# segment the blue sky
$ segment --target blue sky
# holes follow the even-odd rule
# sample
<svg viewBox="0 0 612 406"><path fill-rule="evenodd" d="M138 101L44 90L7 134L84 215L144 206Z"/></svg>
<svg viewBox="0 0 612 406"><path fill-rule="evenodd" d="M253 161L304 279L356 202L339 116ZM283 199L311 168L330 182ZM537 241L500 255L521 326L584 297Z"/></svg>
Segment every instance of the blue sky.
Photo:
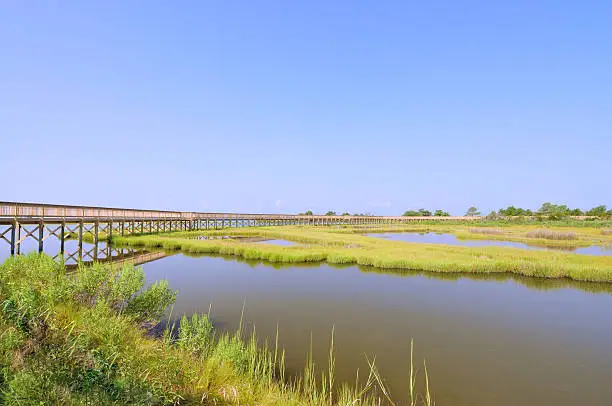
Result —
<svg viewBox="0 0 612 406"><path fill-rule="evenodd" d="M340 211L400 214L406 209L441 208L460 215L472 204L485 212L512 204L535 209L546 200L583 208L612 203L612 24L612 3L591 1L425 2L322 1L64 2L8 2L0 4L0 154L3 170L0 200L184 210L257 212Z"/></svg>

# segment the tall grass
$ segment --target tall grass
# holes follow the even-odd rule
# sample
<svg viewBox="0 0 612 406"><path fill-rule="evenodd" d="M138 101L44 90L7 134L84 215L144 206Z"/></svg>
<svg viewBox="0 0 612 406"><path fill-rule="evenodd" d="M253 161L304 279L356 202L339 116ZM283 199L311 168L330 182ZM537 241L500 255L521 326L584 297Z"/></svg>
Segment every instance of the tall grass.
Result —
<svg viewBox="0 0 612 406"><path fill-rule="evenodd" d="M505 231L495 228L470 228L468 232L480 234L495 235L503 235Z"/></svg>
<svg viewBox="0 0 612 406"><path fill-rule="evenodd" d="M535 238L553 240L576 240L577 236L575 232L567 232L555 231L547 229L538 229L527 233L527 237L531 238Z"/></svg>
<svg viewBox="0 0 612 406"><path fill-rule="evenodd" d="M354 264L386 269L449 272L489 273L508 272L529 276L552 278L566 277L571 279L585 281L612 282L612 257L579 255L559 252L527 250L507 247L472 247L402 242L344 233L340 234L320 228L294 227L273 227L275 228L227 229L222 231L227 234L244 235L260 235L299 242L308 242L309 246L278 246L244 243L234 240L194 240L189 238L206 231L150 236L116 237L115 243L121 245L178 250L188 253L232 255L249 260L261 260L277 263L326 262L336 264Z"/></svg>
<svg viewBox="0 0 612 406"><path fill-rule="evenodd" d="M177 322L169 322L158 339L147 333L174 300L175 294L162 280L144 289L144 275L141 269L131 266L115 267L104 264L80 268L68 275L64 267L45 255L33 254L9 259L0 266L0 404L12 405L37 404L89 404L104 405L119 404L328 405L381 405L380 375L372 364L367 381L361 384L338 386L334 378L335 365L333 331L330 345L328 371L319 378L310 353L303 373L295 378L286 378L284 363L285 353L279 347L277 334L273 350L264 342L263 347L254 330L248 337L244 334L242 321L236 332L217 335L208 314L195 314L190 317L184 316Z"/></svg>

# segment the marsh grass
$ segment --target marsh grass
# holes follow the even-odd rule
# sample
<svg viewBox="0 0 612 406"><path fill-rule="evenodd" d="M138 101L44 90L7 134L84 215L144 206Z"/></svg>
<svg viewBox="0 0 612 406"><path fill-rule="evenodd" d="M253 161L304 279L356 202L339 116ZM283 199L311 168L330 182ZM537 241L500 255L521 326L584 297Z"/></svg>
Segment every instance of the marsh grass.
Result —
<svg viewBox="0 0 612 406"><path fill-rule="evenodd" d="M480 234L495 235L503 235L505 231L495 228L470 228L468 232Z"/></svg>
<svg viewBox="0 0 612 406"><path fill-rule="evenodd" d="M254 328L250 335L245 334L242 319L235 333L217 334L208 314L195 314L167 324L158 338L148 334L148 329L157 323L167 307L174 301L175 294L164 281L159 281L144 289L144 275L141 269L128 265L121 267L97 264L91 267L81 267L67 275L65 267L44 254L32 254L9 259L0 266L0 404L12 405L35 404L195 404L218 405L380 405L387 396L378 371L372 362L366 383L356 381L355 385L338 385L334 380L335 363L333 331L330 346L327 373L319 374L310 351L304 371L294 378L287 377L284 364L285 354L279 346L278 332L272 349L257 337Z"/></svg>
<svg viewBox="0 0 612 406"><path fill-rule="evenodd" d="M326 262L334 264L354 264L390 270L417 270L422 271L488 273L510 272L527 276L551 278L569 278L574 280L612 282L612 257L579 255L559 252L527 250L507 247L471 247L436 244L412 243L382 239L354 234L330 232L324 228L292 227L269 227L271 228L227 229L222 233L240 235L259 235L298 242L308 242L308 246L279 246L242 243L235 240L191 240L194 235L210 233L205 231L144 236L118 237L113 241L119 245L177 250L190 254L232 255L249 260L260 260L275 263Z"/></svg>
<svg viewBox="0 0 612 406"><path fill-rule="evenodd" d="M575 240L578 238L575 232L567 232L555 231L547 229L537 229L537 230L529 232L525 235L529 238L533 238L553 240Z"/></svg>

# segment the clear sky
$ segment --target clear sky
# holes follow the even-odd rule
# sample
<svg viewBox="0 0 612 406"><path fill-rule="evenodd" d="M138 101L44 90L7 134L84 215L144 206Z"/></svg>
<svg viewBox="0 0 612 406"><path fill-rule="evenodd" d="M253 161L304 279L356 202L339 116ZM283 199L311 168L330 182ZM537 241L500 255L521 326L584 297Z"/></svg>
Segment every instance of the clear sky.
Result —
<svg viewBox="0 0 612 406"><path fill-rule="evenodd" d="M612 205L612 1L175 1L36 1L8 1L0 3L0 200L185 210L261 212L338 211L400 214L407 209L443 209L460 215L472 204L485 211L511 205L536 208L545 200L585 209L600 204Z"/></svg>

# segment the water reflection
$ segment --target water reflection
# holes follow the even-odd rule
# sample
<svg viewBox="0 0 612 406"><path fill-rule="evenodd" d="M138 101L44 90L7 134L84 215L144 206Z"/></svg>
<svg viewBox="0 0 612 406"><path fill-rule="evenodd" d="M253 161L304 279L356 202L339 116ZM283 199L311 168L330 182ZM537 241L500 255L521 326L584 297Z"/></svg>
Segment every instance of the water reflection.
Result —
<svg viewBox="0 0 612 406"><path fill-rule="evenodd" d="M205 235L192 237L189 239L206 240L231 240L239 242L250 243L260 243L276 245L286 246L290 246L299 245L296 243L291 241L280 239L273 239L265 237L259 236L251 236L247 237L239 236L231 236L227 235L223 236L214 236Z"/></svg>
<svg viewBox="0 0 612 406"><path fill-rule="evenodd" d="M476 247L483 246L497 246L518 248L532 250L563 251L586 255L601 255L605 256L612 255L612 246L606 246L574 247L565 245L547 246L534 245L511 241L495 240L468 240L458 239L455 235L451 234L429 232L425 233L409 232L400 232L396 233L371 233L366 235L372 237L389 239L389 240L419 243L442 244L455 245Z"/></svg>
<svg viewBox="0 0 612 406"><path fill-rule="evenodd" d="M302 370L311 341L316 365L326 365L331 330L335 329L337 381L353 382L358 368L363 372L366 368L365 355L376 356L377 363L397 400L406 403L411 337L415 340L417 362L426 357L437 404L467 406L536 404L573 405L577 404L608 405L612 390L608 382L612 372L612 320L609 313L612 306L612 284L532 278L505 273L484 274L416 272L344 265L281 264L246 260L223 256L189 256L174 252L133 252L132 259L161 258L143 265L149 283L165 278L179 293L172 313L177 317L195 312L208 312L211 304L213 320L220 331L234 331L240 322L243 305L246 309L245 322L250 327L256 325L258 336L273 338L279 328L281 346L286 349L289 373ZM96 247L99 255L109 252L109 262L114 256L105 243Z"/></svg>
<svg viewBox="0 0 612 406"><path fill-rule="evenodd" d="M64 253L60 252L60 241L55 239L47 239L45 243L43 252L48 255L59 261L63 261L66 266L69 270L77 267L79 263L86 266L95 262L104 263L113 263L120 264L128 262L137 265L142 264L159 259L171 254L161 251L150 251L132 247L118 247L102 242L95 244L83 242L82 247L79 246L77 241L69 239L65 241ZM36 241L30 240L25 240L21 245L21 254L24 255L34 252L38 252L38 245ZM4 250L0 249L0 263L9 257L10 253L8 249Z"/></svg>
<svg viewBox="0 0 612 406"><path fill-rule="evenodd" d="M490 276L407 272L385 273L375 269L352 266L271 265L258 261L242 261L225 257L188 257L180 254L143 265L149 281L166 277L179 292L173 315L208 312L211 302L213 319L220 330L233 331L238 326L243 306L247 309L245 319L250 326L256 325L259 336L274 337L278 325L281 343L287 351L287 360L290 371L297 371L303 367L311 333L315 360L318 365L325 365L332 326L336 333L337 377L339 381L354 381L356 368L366 369L364 354L375 357L396 399L406 402L410 338L415 340L417 361L427 357L437 404L456 405L579 404L606 405L612 394L612 387L606 382L612 371L612 327L609 314L612 303L611 291L602 284L584 284L563 280L539 280L503 274Z"/></svg>
<svg viewBox="0 0 612 406"><path fill-rule="evenodd" d="M283 246L295 246L299 245L298 243L291 241L280 239L263 239L265 240L258 241L255 243L263 244L267 244Z"/></svg>

